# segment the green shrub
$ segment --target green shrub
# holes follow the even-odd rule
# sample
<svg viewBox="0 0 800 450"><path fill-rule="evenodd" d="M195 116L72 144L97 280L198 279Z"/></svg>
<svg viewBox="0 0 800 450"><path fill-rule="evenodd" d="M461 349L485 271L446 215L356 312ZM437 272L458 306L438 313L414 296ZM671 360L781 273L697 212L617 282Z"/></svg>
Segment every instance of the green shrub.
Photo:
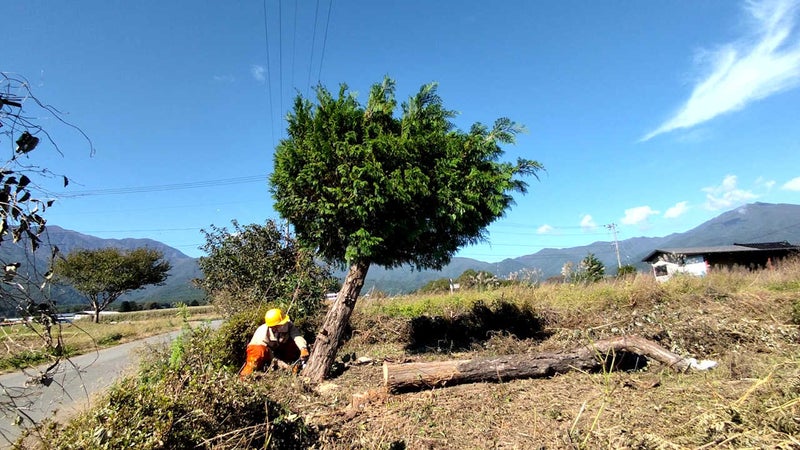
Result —
<svg viewBox="0 0 800 450"><path fill-rule="evenodd" d="M74 449L78 448L109 449L127 448L146 449L166 448L175 449L209 448L222 449L245 448L308 448L316 441L316 433L285 405L269 397L279 390L265 379L258 383L239 382L236 372L218 368L214 362L217 358L214 339L207 339L213 331L204 326L197 329L189 329L168 348L155 348L146 355L136 377L129 377L111 387L97 407L76 417L65 425L52 424L41 431L42 447L54 449Z"/></svg>
<svg viewBox="0 0 800 450"><path fill-rule="evenodd" d="M799 325L800 325L800 299L794 301L793 305L792 314L792 320L794 324Z"/></svg>

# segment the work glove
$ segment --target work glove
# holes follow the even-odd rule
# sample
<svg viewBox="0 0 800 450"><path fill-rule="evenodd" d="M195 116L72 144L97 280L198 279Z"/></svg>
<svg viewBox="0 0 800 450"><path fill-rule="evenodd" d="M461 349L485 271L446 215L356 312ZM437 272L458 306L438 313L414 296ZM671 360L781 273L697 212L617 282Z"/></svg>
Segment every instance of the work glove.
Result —
<svg viewBox="0 0 800 450"><path fill-rule="evenodd" d="M308 360L309 354L309 352L307 348L304 348L300 350L300 358L303 363L304 366L306 364L304 363Z"/></svg>

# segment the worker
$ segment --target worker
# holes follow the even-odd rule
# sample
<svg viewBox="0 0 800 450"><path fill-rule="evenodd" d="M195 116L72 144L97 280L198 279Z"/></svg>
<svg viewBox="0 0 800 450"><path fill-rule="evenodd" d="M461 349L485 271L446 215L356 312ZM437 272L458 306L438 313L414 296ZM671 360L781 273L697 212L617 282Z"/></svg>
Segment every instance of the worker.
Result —
<svg viewBox="0 0 800 450"><path fill-rule="evenodd" d="M309 352L307 343L296 326L291 321L288 315L278 308L274 308L267 311L265 315L265 323L259 326L256 330L246 349L246 361L239 373L240 379L244 379L248 375L257 370L261 370L265 367L269 367L274 358L291 365L298 361L303 367L309 356Z"/></svg>

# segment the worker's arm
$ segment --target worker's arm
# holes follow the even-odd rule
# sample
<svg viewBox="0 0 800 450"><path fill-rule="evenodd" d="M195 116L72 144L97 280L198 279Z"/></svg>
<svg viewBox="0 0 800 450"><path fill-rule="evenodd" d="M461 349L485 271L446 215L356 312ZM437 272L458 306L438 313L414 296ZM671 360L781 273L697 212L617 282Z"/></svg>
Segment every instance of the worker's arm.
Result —
<svg viewBox="0 0 800 450"><path fill-rule="evenodd" d="M290 324L289 329L289 335L299 349L301 354L301 358L308 357L308 346L307 342L302 335L299 330L294 324Z"/></svg>

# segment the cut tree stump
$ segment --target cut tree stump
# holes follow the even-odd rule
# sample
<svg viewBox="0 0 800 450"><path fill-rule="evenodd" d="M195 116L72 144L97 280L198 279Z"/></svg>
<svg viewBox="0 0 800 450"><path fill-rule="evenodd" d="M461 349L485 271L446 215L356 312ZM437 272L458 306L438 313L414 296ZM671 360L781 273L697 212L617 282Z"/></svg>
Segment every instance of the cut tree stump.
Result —
<svg viewBox="0 0 800 450"><path fill-rule="evenodd" d="M395 364L385 362L383 368L385 387L393 393L479 382L502 382L514 379L548 377L573 370L596 371L602 368L612 356L622 353L634 354L660 362L676 371L682 372L691 368L706 369L716 365L711 361L699 363L693 358L684 358L662 347L656 343L637 336L622 336L595 342L589 345L565 352L542 353L535 355L511 355L489 358L432 362L403 363Z"/></svg>

